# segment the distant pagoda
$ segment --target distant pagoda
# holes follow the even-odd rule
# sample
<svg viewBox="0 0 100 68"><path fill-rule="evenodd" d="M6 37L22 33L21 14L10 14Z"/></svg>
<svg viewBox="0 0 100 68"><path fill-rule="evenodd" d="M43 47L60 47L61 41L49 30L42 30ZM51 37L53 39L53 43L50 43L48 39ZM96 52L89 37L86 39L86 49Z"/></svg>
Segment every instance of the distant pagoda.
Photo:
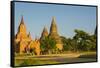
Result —
<svg viewBox="0 0 100 68"><path fill-rule="evenodd" d="M58 33L57 28L55 17L52 18L52 20L50 28L50 32L48 34L48 31L46 27L45 26L41 35L40 39L38 39L32 40L30 32L29 31L29 35L27 32L23 17L22 16L20 24L18 28L18 31L15 36L15 53L21 53L19 54L24 53L30 53L33 49L35 54L36 52L36 55L40 55L40 50L41 52L40 46L40 42L43 38L44 40L46 36L47 37L54 39L56 42L56 46L58 50L62 50L63 49L63 45L60 37Z"/></svg>
<svg viewBox="0 0 100 68"><path fill-rule="evenodd" d="M35 51L33 52L37 55L40 55L40 43L38 39L34 40L32 40L30 32L28 33L30 34L27 34L26 27L24 23L24 21L23 16L20 23L20 24L18 28L18 31L15 36L15 47L14 45L15 49L15 53L20 53L20 54L25 53L29 53L33 50Z"/></svg>
<svg viewBox="0 0 100 68"><path fill-rule="evenodd" d="M20 24L18 28L18 31L15 37L15 42L16 46L15 47L15 51L16 53L20 53L25 52L25 47L27 47L28 43L32 40L30 34L31 33L27 34L26 27L24 23L24 21L23 16L20 23Z"/></svg>
<svg viewBox="0 0 100 68"><path fill-rule="evenodd" d="M41 35L40 40L46 39L44 38L48 36L48 31L46 27L45 26Z"/></svg>
<svg viewBox="0 0 100 68"><path fill-rule="evenodd" d="M16 35L16 41L25 40L26 41L30 41L31 40L28 35L26 29L26 25L25 27L23 16L20 23L20 24L18 28L18 31Z"/></svg>
<svg viewBox="0 0 100 68"><path fill-rule="evenodd" d="M55 40L56 41L56 45L58 49L62 50L63 49L63 45L60 37L58 33L56 22L55 17L53 17L52 20L51 24L50 29L49 37Z"/></svg>
<svg viewBox="0 0 100 68"><path fill-rule="evenodd" d="M50 31L48 35L48 31L46 27L44 27L43 32L41 34L40 40L44 40L46 36L47 37L54 39L56 42L56 47L60 50L64 49L63 48L63 45L60 37L58 33L56 22L55 17L53 17L51 22Z"/></svg>

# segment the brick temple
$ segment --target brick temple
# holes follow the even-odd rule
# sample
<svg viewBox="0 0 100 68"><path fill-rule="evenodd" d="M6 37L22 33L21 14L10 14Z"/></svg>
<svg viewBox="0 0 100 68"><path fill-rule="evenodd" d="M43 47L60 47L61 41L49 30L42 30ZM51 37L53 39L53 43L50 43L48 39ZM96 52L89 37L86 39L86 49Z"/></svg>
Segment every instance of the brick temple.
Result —
<svg viewBox="0 0 100 68"><path fill-rule="evenodd" d="M64 49L63 48L63 45L61 41L61 39L58 33L57 26L56 22L55 17L52 17L51 26L50 25L50 29L49 33L46 27L44 27L42 34L41 32L41 36L40 39L35 39L34 41L31 37L30 31L29 33L27 33L27 29L25 25L25 23L23 18L22 16L20 24L18 28L18 30L15 36L15 46L14 44L15 48L15 52L18 53L22 54L23 53L30 53L31 50L34 49L34 53L37 55L40 55L41 50L40 47L40 40L43 39L48 36L49 37L53 38L56 42L56 47L60 50Z"/></svg>

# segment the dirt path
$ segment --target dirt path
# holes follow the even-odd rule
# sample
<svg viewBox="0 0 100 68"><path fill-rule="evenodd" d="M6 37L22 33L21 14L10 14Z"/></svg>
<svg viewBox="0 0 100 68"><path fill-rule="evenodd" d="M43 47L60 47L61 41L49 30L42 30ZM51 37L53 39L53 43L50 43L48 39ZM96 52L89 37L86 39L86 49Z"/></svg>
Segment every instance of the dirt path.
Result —
<svg viewBox="0 0 100 68"><path fill-rule="evenodd" d="M40 58L38 59L46 58L44 59L49 58L49 59L58 58L75 58L80 56L80 54L76 53L78 54L74 54L70 53L72 54L55 54L49 55L45 55L35 56L37 55L31 56L22 56L24 57L20 56L15 57L15 59L23 59L36 58Z"/></svg>

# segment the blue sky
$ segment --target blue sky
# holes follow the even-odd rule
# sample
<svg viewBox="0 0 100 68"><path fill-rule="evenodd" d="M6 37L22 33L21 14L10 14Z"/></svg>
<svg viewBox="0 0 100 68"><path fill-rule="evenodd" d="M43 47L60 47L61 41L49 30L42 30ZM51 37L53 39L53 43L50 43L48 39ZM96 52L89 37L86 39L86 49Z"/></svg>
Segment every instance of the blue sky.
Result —
<svg viewBox="0 0 100 68"><path fill-rule="evenodd" d="M75 33L74 32L75 29L78 29L83 30L90 34L93 34L96 27L96 7L80 6L65 5L61 5L47 4L32 3L28 3L16 2L15 5L15 34L16 34L18 27L20 23L22 15L24 17L24 21L27 29L27 33L30 32L33 39L36 37L40 37L42 31L45 25L47 27L48 31L49 31L53 15L54 16L55 16L58 29L58 31L59 35L60 35L64 36L68 38L69 37L73 37Z"/></svg>

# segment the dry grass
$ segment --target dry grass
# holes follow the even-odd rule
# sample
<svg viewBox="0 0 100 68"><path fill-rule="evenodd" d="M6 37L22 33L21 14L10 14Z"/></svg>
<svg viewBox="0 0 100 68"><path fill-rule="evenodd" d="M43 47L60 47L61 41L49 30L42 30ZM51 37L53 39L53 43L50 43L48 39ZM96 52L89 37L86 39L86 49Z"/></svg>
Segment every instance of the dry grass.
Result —
<svg viewBox="0 0 100 68"><path fill-rule="evenodd" d="M54 64L61 63L65 62L63 63L77 62L81 62L94 61L96 60L96 52L80 52L82 53L76 52L78 53L72 52L68 52L65 54L57 54L43 55L38 56L34 55L29 55L25 56L27 55L19 56L17 55L15 58L15 65L18 66L31 65L38 65L49 64ZM63 61L59 61L59 59L63 59Z"/></svg>

